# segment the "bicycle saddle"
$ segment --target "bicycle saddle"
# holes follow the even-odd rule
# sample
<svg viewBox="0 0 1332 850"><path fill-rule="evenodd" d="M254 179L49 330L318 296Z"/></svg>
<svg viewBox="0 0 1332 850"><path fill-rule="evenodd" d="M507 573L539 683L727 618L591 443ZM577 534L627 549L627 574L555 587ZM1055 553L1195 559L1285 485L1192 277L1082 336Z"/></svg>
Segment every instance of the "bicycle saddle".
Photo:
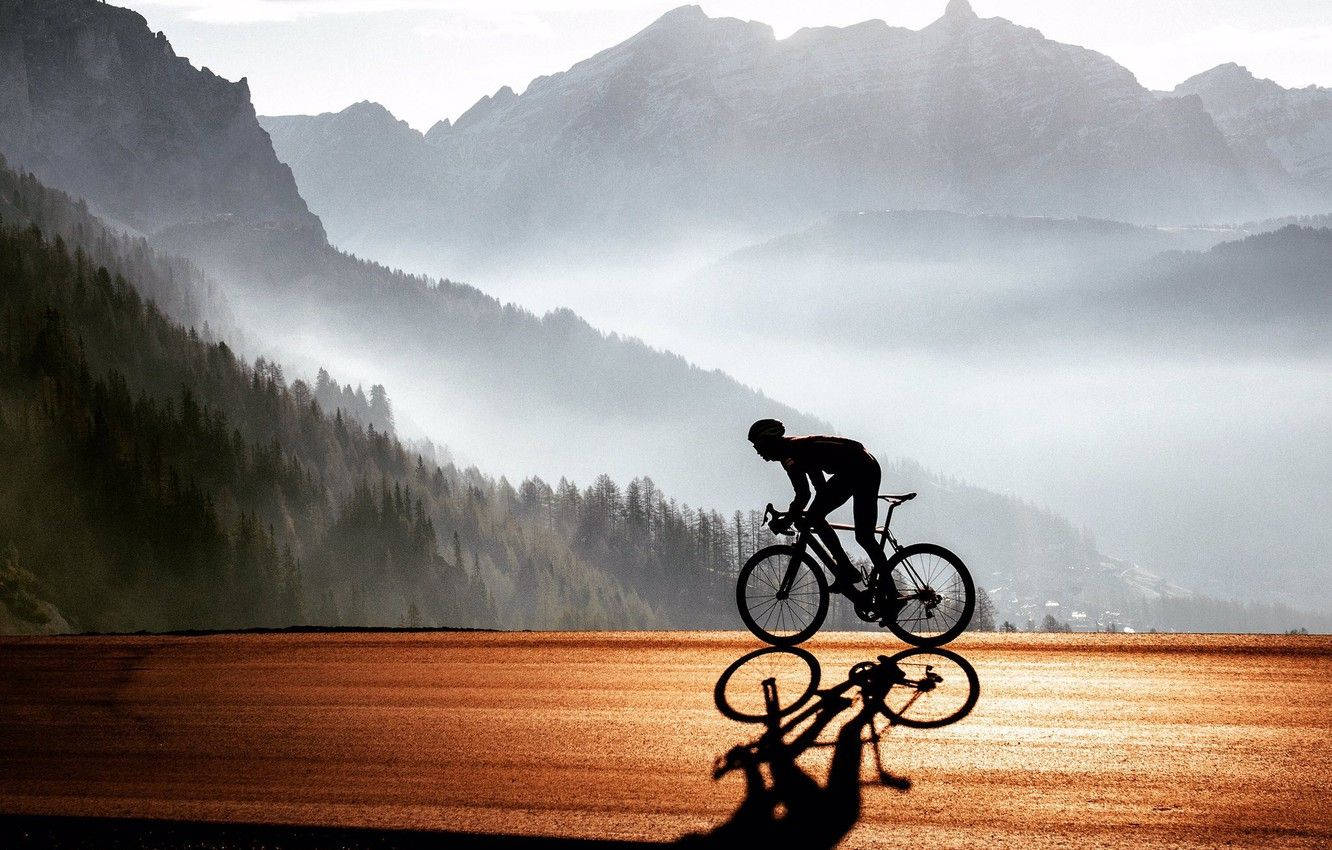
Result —
<svg viewBox="0 0 1332 850"><path fill-rule="evenodd" d="M916 491L903 494L880 494L878 498L895 505L914 499L917 495Z"/></svg>

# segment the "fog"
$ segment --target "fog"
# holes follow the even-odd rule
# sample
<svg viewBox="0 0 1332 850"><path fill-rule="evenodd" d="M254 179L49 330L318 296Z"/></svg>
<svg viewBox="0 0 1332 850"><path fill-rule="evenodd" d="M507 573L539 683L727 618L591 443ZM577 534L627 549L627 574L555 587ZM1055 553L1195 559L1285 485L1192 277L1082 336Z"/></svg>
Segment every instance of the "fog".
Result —
<svg viewBox="0 0 1332 850"><path fill-rule="evenodd" d="M846 245L772 242L712 261L663 251L638 265L479 269L469 278L486 291L540 310L567 305L599 327L616 329L724 371L861 439L882 458L910 457L940 472L1053 509L1094 533L1103 552L1130 559L1195 589L1227 597L1332 602L1323 578L1332 559L1332 537L1326 528L1332 463L1325 446L1332 418L1332 360L1327 319L1328 266L1304 268L1312 300L1301 301L1298 280L1279 268L1252 282L1265 308L1238 301L1209 263L1236 261L1201 250L1159 256L1160 249L1200 249L1247 230L1184 233L1144 232L1132 248L1049 240L1039 247L990 252L993 240L962 236L927 257L898 255L882 261L843 260ZM1184 313L1140 293L1152 286L1178 292L1193 278L1205 279L1208 294L1189 293ZM716 493L684 492L681 497L714 504ZM429 400L424 398L418 417L429 419Z"/></svg>

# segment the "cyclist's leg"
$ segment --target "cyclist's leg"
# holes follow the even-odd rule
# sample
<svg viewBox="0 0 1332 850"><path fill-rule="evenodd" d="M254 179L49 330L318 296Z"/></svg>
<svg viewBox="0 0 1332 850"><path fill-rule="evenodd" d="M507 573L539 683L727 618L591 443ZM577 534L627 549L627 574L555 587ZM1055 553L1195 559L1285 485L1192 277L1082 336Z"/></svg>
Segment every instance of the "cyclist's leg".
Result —
<svg viewBox="0 0 1332 850"><path fill-rule="evenodd" d="M881 472L877 462L872 459L855 479L853 494L853 512L856 540L869 557L873 565L880 569L881 575L888 577L888 559L879 541L876 537L878 491L881 480Z"/></svg>
<svg viewBox="0 0 1332 850"><path fill-rule="evenodd" d="M862 578L852 565L835 531L828 524L826 520L827 515L847 501L853 493L851 483L844 474L838 473L828 478L823 488L818 491L806 511L810 524L810 528L815 531L833 557L838 573L837 579L839 583L844 579L850 582L858 581Z"/></svg>

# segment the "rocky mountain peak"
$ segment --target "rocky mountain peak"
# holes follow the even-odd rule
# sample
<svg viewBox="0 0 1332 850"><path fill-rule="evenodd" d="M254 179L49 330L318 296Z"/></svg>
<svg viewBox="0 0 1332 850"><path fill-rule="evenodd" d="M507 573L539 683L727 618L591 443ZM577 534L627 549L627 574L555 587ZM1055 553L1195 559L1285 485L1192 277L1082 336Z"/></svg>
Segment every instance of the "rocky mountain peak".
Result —
<svg viewBox="0 0 1332 850"><path fill-rule="evenodd" d="M533 80L520 96L505 89L479 101L449 128L439 125L427 136L430 180L402 178L421 198L417 208L439 210L421 241L451 252L489 251L491 243L545 245L551 234L575 233L634 244L697 227L787 227L840 208L934 208L1171 221L1230 217L1231 210L1257 208L1258 199L1198 98L1155 98L1124 68L1100 53L1047 39L1039 31L998 18L978 18L968 2L953 0L944 16L919 31L878 22L806 29L779 41L765 23L705 15L696 5L677 8L630 38L557 73ZM362 239L366 195L384 193L383 179L359 188L340 181L311 202L349 238ZM310 177L337 170L307 159ZM410 207L387 199L382 207L395 213ZM361 242L357 250L375 252L379 245Z"/></svg>
<svg viewBox="0 0 1332 850"><path fill-rule="evenodd" d="M689 27L710 19L699 5L686 5L669 10L656 20L649 28Z"/></svg>
<svg viewBox="0 0 1332 850"><path fill-rule="evenodd" d="M517 100L517 95L510 86L504 85L493 96L489 95L484 96L458 118L456 122L452 125L454 129L462 128L479 122L493 113Z"/></svg>
<svg viewBox="0 0 1332 850"><path fill-rule="evenodd" d="M340 117L370 124L408 126L405 121L398 118L385 106L375 101L365 100L351 104L338 113Z"/></svg>
<svg viewBox="0 0 1332 850"><path fill-rule="evenodd" d="M427 141L431 141L440 137L448 133L452 126L450 119L446 118L438 121L429 128L423 136Z"/></svg>
<svg viewBox="0 0 1332 850"><path fill-rule="evenodd" d="M1209 71L1200 76L1208 76L1216 78L1227 78L1253 80L1255 76L1247 68L1234 62L1229 62L1217 66Z"/></svg>
<svg viewBox="0 0 1332 850"><path fill-rule="evenodd" d="M775 40L771 27L766 24L729 17L710 17L697 5L678 7L666 13L619 47L670 45L684 53L721 48L727 53Z"/></svg>
<svg viewBox="0 0 1332 850"><path fill-rule="evenodd" d="M375 118L387 118L391 120L396 120L392 114L387 108L375 101L363 100L352 104L342 110L343 114L351 116L365 116Z"/></svg>
<svg viewBox="0 0 1332 850"><path fill-rule="evenodd" d="M1286 91L1273 81L1255 77L1247 68L1232 62L1220 65L1186 80L1175 87L1173 94L1178 95L1198 94L1202 97L1209 110L1224 110L1265 98L1281 97Z"/></svg>
<svg viewBox="0 0 1332 850"><path fill-rule="evenodd" d="M373 101L366 100L355 103L330 117L344 128L344 132L353 133L364 136L368 139L380 139L384 140L409 138L419 140L422 134L397 117L383 105Z"/></svg>
<svg viewBox="0 0 1332 850"><path fill-rule="evenodd" d="M979 18L967 0L949 0L944 13L944 18L952 20L973 20Z"/></svg>

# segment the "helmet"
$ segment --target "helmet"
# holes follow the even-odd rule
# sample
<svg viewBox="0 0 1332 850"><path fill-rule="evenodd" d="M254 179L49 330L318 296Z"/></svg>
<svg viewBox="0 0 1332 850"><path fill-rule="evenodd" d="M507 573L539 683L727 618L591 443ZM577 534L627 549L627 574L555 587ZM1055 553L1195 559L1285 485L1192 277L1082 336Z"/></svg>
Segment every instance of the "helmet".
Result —
<svg viewBox="0 0 1332 850"><path fill-rule="evenodd" d="M751 443L757 443L781 437L785 434L785 427L780 421L769 418L757 420L752 424L748 432L748 438Z"/></svg>

